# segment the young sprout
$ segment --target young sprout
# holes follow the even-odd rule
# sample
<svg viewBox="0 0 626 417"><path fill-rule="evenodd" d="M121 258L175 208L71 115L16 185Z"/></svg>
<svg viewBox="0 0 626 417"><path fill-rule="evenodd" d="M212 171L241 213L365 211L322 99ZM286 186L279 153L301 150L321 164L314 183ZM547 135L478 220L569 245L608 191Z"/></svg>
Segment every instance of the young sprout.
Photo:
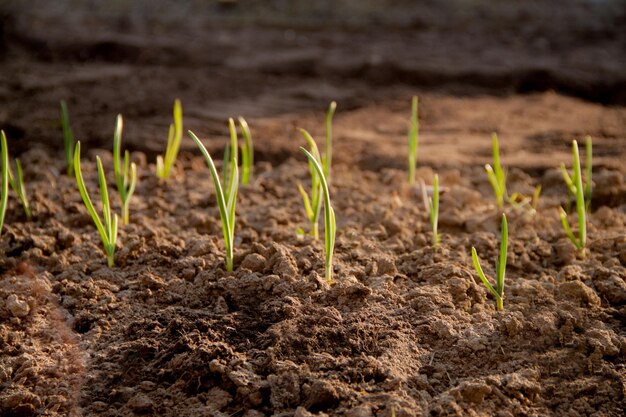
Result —
<svg viewBox="0 0 626 417"><path fill-rule="evenodd" d="M74 173L74 162L73 153L75 144L74 137L73 133L69 125L69 117L66 103L63 99L60 103L60 111L61 121L64 139L64 145L66 157L67 167L67 175L71 177Z"/></svg>
<svg viewBox="0 0 626 417"><path fill-rule="evenodd" d="M302 147L299 149L306 154L310 164L312 164L319 178L323 195L324 202L325 238L325 253L326 257L325 264L325 275L327 283L332 283L332 261L335 243L336 227L335 213L330 203L330 198L328 186L326 179L324 175L323 168L319 162L318 155L317 157Z"/></svg>
<svg viewBox="0 0 626 417"><path fill-rule="evenodd" d="M123 125L123 120L121 115L117 115L116 124L114 133L113 150L113 160L115 177L122 208L122 221L124 225L129 224L129 207L130 201L135 189L137 177L137 171L136 164L130 162L130 155L128 150L125 150L123 164L121 157L121 140Z"/></svg>
<svg viewBox="0 0 626 417"><path fill-rule="evenodd" d="M102 240L107 259L107 263L110 268L114 265L114 255L118 231L118 218L117 214L112 212L109 200L106 179L100 158L96 156L100 191L102 204L103 222L100 218L90 198L83 179L80 162L80 140L76 144L74 152L74 161L75 175L80 194L87 209L94 222Z"/></svg>
<svg viewBox="0 0 626 417"><path fill-rule="evenodd" d="M19 159L15 159L16 171L17 177L14 176L10 167L8 172L9 176L9 181L11 186L17 195L20 202L23 207L27 220L30 220L32 216L29 203L27 198L24 184L22 167Z"/></svg>
<svg viewBox="0 0 626 417"><path fill-rule="evenodd" d="M590 208L592 192L592 140L590 136L586 136L586 156L585 175L583 179L585 206L587 212L589 212ZM569 197L576 197L576 187L574 179L570 175L567 170L564 163L561 163L560 168L562 176L567 186ZM569 201L566 211L569 211Z"/></svg>
<svg viewBox="0 0 626 417"><path fill-rule="evenodd" d="M493 132L492 139L493 168L490 164L485 164L485 169L488 175L490 183L494 191L496 198L496 202L499 209L502 209L505 201L507 192L506 189L506 176L500 162L499 145L497 135Z"/></svg>
<svg viewBox="0 0 626 417"><path fill-rule="evenodd" d="M1 174L0 215L0 235L3 227L7 207L8 197L9 175L9 162L7 141L6 136L3 130L0 130L0 145L1 167Z"/></svg>
<svg viewBox="0 0 626 417"><path fill-rule="evenodd" d="M320 177L313 163L309 159L309 168L311 176L311 197L309 197L301 184L298 184L298 190L302 197L307 217L310 223L310 232L315 241L319 238L318 226L318 222L321 211L322 201L322 188ZM310 148L310 153L319 164L323 163L318 149L314 140L306 130L300 129L301 132L309 144Z"/></svg>
<svg viewBox="0 0 626 417"><path fill-rule="evenodd" d="M581 257L585 257L586 233L586 215L585 190L583 187L578 146L576 139L572 143L573 163L574 173L571 179L571 183L574 187L574 191L576 203L576 208L578 220L578 237L575 236L571 228L567 219L567 214L563 208L559 206L559 212L562 225L567 236L580 253ZM571 191L570 183L566 182Z"/></svg>
<svg viewBox="0 0 626 417"><path fill-rule="evenodd" d="M247 123L244 118L240 116L238 119L241 128L243 139L244 137L244 143L241 148L242 152L241 163L242 161L241 178L241 183L245 185L249 183L253 173L254 159L254 149L251 135L249 127Z"/></svg>
<svg viewBox="0 0 626 417"><path fill-rule="evenodd" d="M417 158L418 148L419 123L418 116L418 97L413 95L412 102L411 121L408 136L408 165L409 185L415 185L415 174Z"/></svg>
<svg viewBox="0 0 626 417"><path fill-rule="evenodd" d="M504 289L504 285L507 257L508 235L508 227L505 213L502 215L500 252L499 256L495 263L496 269L496 288L493 287L485 275L480 264L480 260L476 251L475 247L472 247L472 259L474 267L481 280L496 299L497 310L503 310Z"/></svg>
<svg viewBox="0 0 626 417"><path fill-rule="evenodd" d="M330 182L331 169L332 161L332 122L333 118L337 105L335 101L332 101L329 106L327 112L325 121L326 133L325 152L322 158L322 163L324 170L324 174L326 179L329 184Z"/></svg>
<svg viewBox="0 0 626 417"><path fill-rule="evenodd" d="M441 236L438 232L439 201L439 179L437 174L435 174L433 184L433 196L428 199L429 212L429 216L433 235L432 238L432 244L435 251L438 247L439 243L441 239Z"/></svg>
<svg viewBox="0 0 626 417"><path fill-rule="evenodd" d="M176 98L174 105L173 113L174 123L170 124L166 149L165 156L157 155L157 176L160 178L165 180L169 178L173 166L176 160L183 134L182 119L182 106L180 100Z"/></svg>
<svg viewBox="0 0 626 417"><path fill-rule="evenodd" d="M221 220L226 252L226 268L227 272L233 272L233 255L236 206L236 200L239 182L239 177L236 156L236 152L233 152L230 160L231 174L228 180L227 187L223 188L214 163L209 153L202 143L194 133L189 130L189 134L199 147L206 161L211 173L216 191L219 212ZM229 128L231 129L231 149L237 150L237 138L232 133L235 128L233 119L229 119Z"/></svg>

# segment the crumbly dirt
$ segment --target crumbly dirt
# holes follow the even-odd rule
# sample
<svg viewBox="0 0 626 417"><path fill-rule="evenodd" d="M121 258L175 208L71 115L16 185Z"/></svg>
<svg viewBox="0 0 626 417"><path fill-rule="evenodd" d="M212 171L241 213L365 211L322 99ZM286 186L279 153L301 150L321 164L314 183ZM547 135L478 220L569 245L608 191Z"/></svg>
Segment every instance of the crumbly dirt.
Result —
<svg viewBox="0 0 626 417"><path fill-rule="evenodd" d="M108 36L104 47L100 32L64 39L55 28L48 39L19 28L20 16L5 20L0 75L0 126L7 131L11 152L21 157L34 217L28 222L12 193L0 245L0 416L347 416L621 416L626 406L626 115L622 74L608 70L625 58L623 50L613 60L593 62L603 67L611 95L588 96L597 80L582 75L584 67L547 67L550 74L574 73L578 91L554 84L556 90L521 94L515 77L497 79L503 90L486 85L493 73L480 58L455 67L453 58L432 62L434 74L443 66L474 78L393 79L400 43L417 38L452 47L455 37L449 31L408 28L380 37L361 29L288 30L274 26L220 27L215 38L185 44L185 34L172 38L170 46L141 34ZM227 131L224 117L241 114L248 118L255 141L257 162L252 183L241 187L238 198L234 273L225 273L221 227L210 173L191 140L185 138L173 178L165 182L155 176L154 156L164 148L173 97L183 98L185 126L196 131L216 158L221 159ZM116 211L120 209L114 186L110 148L115 113L125 116L124 144L139 167L139 181L131 207L131 223L120 228L115 268L108 268L97 233L73 181L65 175L56 103L67 98L74 132L84 142L83 171L93 199L97 200L95 154L103 158ZM323 110L331 99L338 99L331 195L338 222L333 285L325 283L323 243L295 234L298 227L309 229L296 185L308 183L307 163L297 148L305 143L295 128L304 127L323 143ZM537 184L543 185L537 212L507 208L510 235L504 311L500 312L473 270L469 249L475 245L490 277L498 250L500 216L482 165L489 162L492 132L499 132L503 164L508 168L508 191L531 194ZM594 138L594 189L587 255L583 260L563 234L556 207L570 203L557 165L571 165L570 143L589 134ZM433 251L429 221L418 189L406 185L406 138L410 95L420 93L420 142L417 177L429 185L435 172L447 191L441 196L441 247ZM383 52L365 72L353 72L371 40ZM608 34L589 39L610 50L624 40L608 26ZM585 45L559 52L582 61L597 54ZM226 59L196 54L202 47L221 43ZM239 39L258 37L262 50L246 59L251 43L235 49ZM535 51L519 45L516 62L525 62ZM351 59L337 59L352 43L357 46ZM347 71L330 76L329 62ZM529 73L529 65L522 65L515 73Z"/></svg>

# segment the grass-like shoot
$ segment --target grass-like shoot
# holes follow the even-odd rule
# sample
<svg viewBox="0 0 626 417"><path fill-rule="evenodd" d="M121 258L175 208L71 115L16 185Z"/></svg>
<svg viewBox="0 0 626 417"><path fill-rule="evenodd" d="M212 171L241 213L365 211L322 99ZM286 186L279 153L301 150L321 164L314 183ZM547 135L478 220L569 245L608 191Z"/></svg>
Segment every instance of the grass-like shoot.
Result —
<svg viewBox="0 0 626 417"><path fill-rule="evenodd" d="M121 115L117 115L116 124L114 133L113 152L113 160L116 183L121 202L122 212L122 221L124 225L129 224L129 208L130 200L135 190L137 177L137 168L135 163L130 163L130 155L128 149L124 153L124 159L122 163L121 154L121 141L123 125L123 120Z"/></svg>
<svg viewBox="0 0 626 417"><path fill-rule="evenodd" d="M0 147L1 169L0 212L0 235L2 230L4 223L8 200L9 174L9 163L8 148L6 136L3 130L0 130Z"/></svg>
<svg viewBox="0 0 626 417"><path fill-rule="evenodd" d="M19 159L15 158L16 172L16 176L14 176L10 167L8 172L9 176L9 181L12 188L17 195L20 202L24 210L27 220L31 219L32 215L24 184L22 167Z"/></svg>
<svg viewBox="0 0 626 417"><path fill-rule="evenodd" d="M165 156L157 155L157 176L160 178L165 180L169 178L173 166L176 160L183 134L182 109L182 105L179 99L176 99L174 104L173 115L174 123L170 124L166 149Z"/></svg>
<svg viewBox="0 0 626 417"><path fill-rule="evenodd" d="M66 157L67 169L67 175L71 177L74 173L74 160L73 155L75 144L74 136L69 124L69 116L66 103L63 99L60 103L60 111L61 123L63 132L65 153Z"/></svg>
<svg viewBox="0 0 626 417"><path fill-rule="evenodd" d="M506 182L506 175L501 165L500 160L499 145L497 135L493 132L492 139L492 146L493 166L489 164L485 164L485 169L488 175L489 181L494 191L496 199L497 206L500 210L503 208L506 197L507 199Z"/></svg>
<svg viewBox="0 0 626 417"><path fill-rule="evenodd" d="M101 220L91 200L83 179L80 162L80 140L76 144L74 152L74 171L80 194L87 209L94 222L102 240L107 259L107 263L110 268L114 265L114 256L118 231L118 218L117 214L112 212L109 200L106 180L101 160L96 156L100 191L102 204L102 210L103 220Z"/></svg>
<svg viewBox="0 0 626 417"><path fill-rule="evenodd" d="M439 177L435 173L433 183L433 196L429 198L428 202L429 210L429 216L432 232L432 244L434 249L437 249L441 239L441 236L438 232L439 203Z"/></svg>
<svg viewBox="0 0 626 417"><path fill-rule="evenodd" d="M326 179L329 184L330 182L331 169L332 161L332 123L334 114L336 110L337 105L335 101L332 101L330 104L326 114L325 124L326 132L325 152L322 158L322 163L324 170L324 174Z"/></svg>
<svg viewBox="0 0 626 417"><path fill-rule="evenodd" d="M415 184L415 175L417 158L418 148L419 127L418 110L418 97L413 95L412 101L412 105L410 126L408 134L408 170L409 182L410 186Z"/></svg>
<svg viewBox="0 0 626 417"><path fill-rule="evenodd" d="M254 148L252 138L248 124L244 118L240 116L238 119L241 129L244 142L241 148L242 153L241 160L242 165L241 172L241 183L244 185L248 184L253 174L254 158Z"/></svg>
<svg viewBox="0 0 626 417"><path fill-rule="evenodd" d="M227 272L233 272L233 259L234 239L236 208L236 201L239 183L239 176L236 156L237 142L236 133L233 137L232 132L235 128L234 121L229 118L229 126L231 130L231 143L230 147L235 150L230 157L230 175L226 187L223 188L215 165L209 153L203 144L193 132L189 130L189 134L199 147L204 157L211 172L215 187L219 212L221 221L226 253L226 268Z"/></svg>
<svg viewBox="0 0 626 417"><path fill-rule="evenodd" d="M585 175L583 179L584 194L586 211L589 213L591 205L592 189L592 140L590 136L586 136L586 142ZM568 193L570 197L576 197L576 186L573 179L568 172L564 163L561 163L560 168L563 178L568 188Z"/></svg>
<svg viewBox="0 0 626 417"><path fill-rule="evenodd" d="M573 167L574 171L570 181L566 181L569 190L575 194L576 210L578 219L578 236L576 237L573 232L567 219L567 212L561 207L559 207L559 212L562 225L567 236L579 252L582 258L585 256L586 237L586 210L585 189L583 186L578 145L576 140L572 141ZM572 185L574 188L572 191ZM588 161L590 166L590 161Z"/></svg>
<svg viewBox="0 0 626 417"><path fill-rule="evenodd" d="M508 227L505 213L502 215L500 252L499 256L495 263L496 281L495 289L491 284L485 275L480 264L480 260L476 251L475 247L472 247L472 259L474 267L481 280L496 299L497 310L503 310L504 290L504 286L507 258L508 236Z"/></svg>
<svg viewBox="0 0 626 417"><path fill-rule="evenodd" d="M334 248L335 244L336 226L335 214L330 202L330 196L327 182L323 172L323 168L317 157L302 147L299 148L307 157L310 164L312 164L319 178L323 195L324 207L325 233L325 254L326 258L325 263L325 275L327 283L332 283L332 264Z"/></svg>
<svg viewBox="0 0 626 417"><path fill-rule="evenodd" d="M310 198L301 184L298 184L298 190L302 197L306 214L310 224L310 234L316 241L319 237L318 226L318 221L321 213L322 199L322 189L320 176L313 163L309 159L309 169L311 177L311 194ZM309 153L310 153L318 164L322 164L322 160L317 146L314 140L306 130L300 128L300 131L308 142L310 149Z"/></svg>

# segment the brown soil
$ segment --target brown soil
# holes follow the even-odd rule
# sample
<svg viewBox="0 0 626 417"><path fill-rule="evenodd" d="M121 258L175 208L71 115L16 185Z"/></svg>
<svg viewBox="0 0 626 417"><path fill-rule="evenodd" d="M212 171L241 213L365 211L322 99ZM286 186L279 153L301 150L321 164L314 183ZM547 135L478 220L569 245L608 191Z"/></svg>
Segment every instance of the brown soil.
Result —
<svg viewBox="0 0 626 417"><path fill-rule="evenodd" d="M92 29L42 29L59 18L10 13L3 21L0 54L0 126L8 133L10 150L22 160L35 218L27 222L12 194L0 244L0 416L351 416L620 416L626 407L626 118L624 80L624 33L615 29L625 14L611 14L603 32L571 31L572 18L559 25L548 19L554 8L530 1L537 7L526 30L552 40L531 45L502 27L502 41L491 40L490 30L504 23L487 19L472 36L444 25L444 10L429 5L434 24L416 28L412 19L397 31L385 32L389 21L374 30L365 13L354 28L295 31L277 24L204 29L201 39L164 29L115 34L117 20ZM251 124L258 160L252 184L240 188L237 210L235 273L225 273L221 229L210 173L191 140L185 139L174 177L165 183L155 178L154 155L164 149L173 98L183 100L185 125L204 139L210 152L220 160L227 132L225 117L243 114ZM84 143L83 168L92 197L96 198L95 154L102 156L116 204L110 151L114 117L120 111L125 117L124 143L139 166L139 184L131 206L131 225L121 227L115 268L107 268L99 237L71 178L65 177L57 110L61 98L68 100L73 130ZM294 127L308 128L322 144L324 108L332 98L338 101L331 194L338 221L334 285L324 283L323 243L296 237L296 227L308 228L296 184L307 183L307 164L297 148L305 143ZM475 245L486 266L497 256L500 218L482 165L490 161L490 133L498 131L510 191L530 194L537 183L544 187L536 215L508 209L510 239L504 312L495 311L495 302L474 273L469 250ZM557 211L568 199L557 165L571 163L570 142L587 134L594 138L594 189L587 258L581 259L562 231ZM420 141L418 177L430 184L435 171L448 191L442 196L440 222L443 239L439 251L432 251L427 215L417 192L405 185L406 134L410 95L420 93ZM590 12L578 3L566 12L580 17Z"/></svg>

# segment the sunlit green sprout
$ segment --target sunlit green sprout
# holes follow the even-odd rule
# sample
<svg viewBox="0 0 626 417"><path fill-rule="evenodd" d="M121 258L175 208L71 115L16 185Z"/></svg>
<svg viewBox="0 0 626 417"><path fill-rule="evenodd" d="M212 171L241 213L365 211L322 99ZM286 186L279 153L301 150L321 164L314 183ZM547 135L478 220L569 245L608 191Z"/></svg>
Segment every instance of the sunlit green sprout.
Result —
<svg viewBox="0 0 626 417"><path fill-rule="evenodd" d="M6 136L3 130L0 130L0 144L1 170L0 211L0 234L1 234L4 223L6 213L8 198L9 176L9 161L7 141Z"/></svg>
<svg viewBox="0 0 626 417"><path fill-rule="evenodd" d="M500 163L499 145L497 135L493 132L492 139L493 168L490 164L485 164L485 169L488 175L489 181L494 191L498 208L502 209L507 195L506 186L506 175Z"/></svg>
<svg viewBox="0 0 626 417"><path fill-rule="evenodd" d="M409 185L415 185L415 175L417 158L418 148L419 130L418 107L418 97L413 95L412 101L411 120L408 135L408 167Z"/></svg>
<svg viewBox="0 0 626 417"><path fill-rule="evenodd" d="M304 148L300 146L300 150L306 154L310 164L312 164L318 176L320 182L323 195L324 205L325 235L325 253L326 257L325 266L325 275L327 283L332 283L332 262L335 243L336 225L335 214L330 202L330 196L327 182L324 175L323 168L319 162L319 156L315 156Z"/></svg>
<svg viewBox="0 0 626 417"><path fill-rule="evenodd" d="M321 211L322 201L322 188L320 177L313 163L309 159L309 169L311 177L311 197L309 197L301 184L298 184L298 190L302 197L306 214L310 224L310 234L316 241L319 237L318 226L318 222ZM322 165L322 160L317 146L314 140L308 132L303 129L299 129L307 141L310 147L310 153L314 158L318 164Z"/></svg>
<svg viewBox="0 0 626 417"><path fill-rule="evenodd" d="M238 119L241 129L244 142L241 148L242 152L241 160L242 162L242 170L241 181L243 185L248 184L251 178L253 173L254 159L254 148L252 138L248 124L243 117L240 116Z"/></svg>
<svg viewBox="0 0 626 417"><path fill-rule="evenodd" d="M578 145L576 140L572 141L573 165L574 172L569 182L566 180L567 185L569 190L573 192L575 196L578 225L578 237L575 236L569 224L566 211L561 207L559 207L559 212L562 225L567 236L577 249L582 257L585 257L586 235L586 210L585 189L583 186ZM590 160L587 165L591 165ZM590 179L590 173L588 178ZM572 191L572 185L574 188Z"/></svg>
<svg viewBox="0 0 626 417"><path fill-rule="evenodd" d="M437 174L435 174L433 184L433 196L429 198L429 216L432 232L432 244L434 249L437 249L441 239L441 236L438 232L439 201L439 178Z"/></svg>
<svg viewBox="0 0 626 417"><path fill-rule="evenodd" d="M232 132L235 128L234 121L229 118L229 127L231 130L231 149L236 151L231 153L230 166L230 174L226 187L223 188L215 165L209 153L203 144L193 132L189 131L189 134L199 147L206 161L211 173L216 191L219 212L221 221L226 253L226 269L229 273L233 271L233 260L234 238L236 210L236 201L239 183L239 178L236 155L237 143L236 134L232 136Z"/></svg>
<svg viewBox="0 0 626 417"><path fill-rule="evenodd" d="M499 256L495 263L496 281L496 288L493 287L485 275L480 264L480 260L476 251L475 247L472 247L472 259L474 267L481 280L496 299L497 310L503 310L504 290L504 286L507 257L508 235L508 227L506 217L503 213L502 218L501 231L500 252Z"/></svg>
<svg viewBox="0 0 626 417"><path fill-rule="evenodd" d="M75 175L80 194L87 209L96 226L101 238L107 258L107 263L110 268L114 265L114 256L118 231L118 218L117 214L112 212L109 200L106 179L100 158L96 156L99 183L102 205L102 210L103 220L101 220L90 198L83 179L80 162L80 140L76 144L74 152L74 161Z"/></svg>
<svg viewBox="0 0 626 417"><path fill-rule="evenodd" d="M335 101L332 101L329 106L326 116L325 122L326 134L325 151L322 157L322 165L324 169L324 174L326 179L329 184L330 182L332 159L332 123L334 114L336 110L337 105Z"/></svg>
<svg viewBox="0 0 626 417"><path fill-rule="evenodd" d="M14 176L10 167L9 168L9 181L12 188L17 195L20 202L24 210L27 220L30 220L32 216L28 199L26 193L24 184L22 167L19 159L15 158L16 172L16 176Z"/></svg>
<svg viewBox="0 0 626 417"><path fill-rule="evenodd" d="M591 211L590 210L592 194L592 140L590 136L586 136L586 142L585 175L583 179L585 206L587 212ZM561 163L560 168L563 178L568 188L568 193L570 197L576 197L576 185L566 168L564 163Z"/></svg>
<svg viewBox="0 0 626 417"><path fill-rule="evenodd" d="M75 143L74 136L72 131L69 125L69 117L66 103L63 99L60 103L60 111L61 121L64 139L64 145L66 157L67 167L67 175L70 176L74 174L74 160L73 155Z"/></svg>
<svg viewBox="0 0 626 417"><path fill-rule="evenodd" d="M129 224L129 207L130 201L135 189L137 177L137 168L135 163L130 163L130 155L128 150L125 151L123 163L121 157L121 141L123 125L123 120L121 115L117 115L116 124L114 133L113 154L113 160L116 183L121 202L122 210L122 218L123 224Z"/></svg>
<svg viewBox="0 0 626 417"><path fill-rule="evenodd" d="M165 156L157 155L157 176L162 179L168 179L171 173L171 170L176 160L183 134L182 115L182 105L179 99L176 99L174 104L173 115L174 123L170 124L166 149Z"/></svg>

